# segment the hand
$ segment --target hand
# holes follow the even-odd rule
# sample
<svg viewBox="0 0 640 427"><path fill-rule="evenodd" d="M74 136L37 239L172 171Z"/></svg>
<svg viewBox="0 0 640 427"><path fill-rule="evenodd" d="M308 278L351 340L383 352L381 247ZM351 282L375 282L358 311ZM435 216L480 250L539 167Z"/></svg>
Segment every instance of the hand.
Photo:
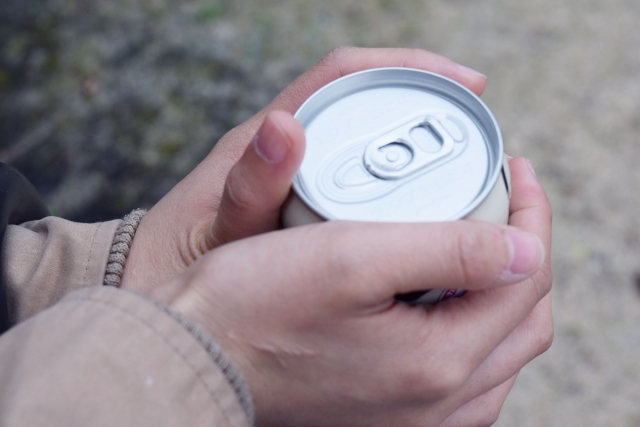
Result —
<svg viewBox="0 0 640 427"><path fill-rule="evenodd" d="M197 168L176 186L146 214L138 228L125 268L121 286L146 293L155 285L169 280L209 250L230 241L275 229L278 224L279 208L288 192L290 182L301 160L304 144L299 125L289 117L311 94L324 85L344 75L370 68L392 66L417 68L439 73L459 82L480 96L484 88L485 78L481 74L463 67L439 55L417 49L379 49L339 48L332 52L288 87L265 108L249 120L226 134ZM281 162L263 161L250 144L258 132L258 140L274 147L281 141ZM244 152L245 165L258 172L253 175L256 179L251 182L241 179L227 181L226 191L224 186L228 173ZM269 115L276 110L288 112L288 116ZM270 186L263 185L274 179L278 182ZM241 177L243 172L236 170L236 175Z"/></svg>
<svg viewBox="0 0 640 427"><path fill-rule="evenodd" d="M514 159L509 162L512 175L512 196L510 206L510 225L536 232L545 241L546 259L540 270L528 280L541 288L550 287L552 282L550 254L552 213L551 208L544 192L537 181L531 163L524 159ZM547 350L553 341L553 328L551 295L549 291L521 323L492 353L474 375L479 387L492 376L486 374L498 365L505 371L518 372L520 367ZM474 399L453 414L443 423L442 427L486 425L491 425L497 420L501 407L517 376L515 375L508 380L481 396Z"/></svg>
<svg viewBox="0 0 640 427"><path fill-rule="evenodd" d="M400 426L469 426L488 425L494 420L520 368L551 345L552 333L548 295L551 284L549 253L551 224L550 208L543 191L524 159L512 160L512 186L511 227L471 221L423 224L379 224L336 221L268 233L234 242L212 251L180 276L154 289L151 295L204 326L243 371L254 397L257 425ZM463 298L450 300L434 307L412 306L395 302L393 295L428 288L462 288L470 290Z"/></svg>

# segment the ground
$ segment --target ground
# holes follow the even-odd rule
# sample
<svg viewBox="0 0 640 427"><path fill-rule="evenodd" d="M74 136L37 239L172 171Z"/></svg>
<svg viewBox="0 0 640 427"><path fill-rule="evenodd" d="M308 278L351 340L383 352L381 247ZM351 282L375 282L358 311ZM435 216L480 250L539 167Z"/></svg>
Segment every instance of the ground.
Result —
<svg viewBox="0 0 640 427"><path fill-rule="evenodd" d="M526 427L561 426L640 426L640 210L640 149L637 142L640 129L640 3L635 0L379 0L375 1L243 0L4 0L0 10L0 160L14 165L33 181L53 213L70 219L88 221L116 218L135 207L150 206L201 160L224 132L252 115L292 80L331 49L339 45L419 47L438 52L488 75L487 89L483 97L502 127L508 154L530 158L551 200L554 212L554 308L556 339L551 349L523 370L496 425Z"/></svg>

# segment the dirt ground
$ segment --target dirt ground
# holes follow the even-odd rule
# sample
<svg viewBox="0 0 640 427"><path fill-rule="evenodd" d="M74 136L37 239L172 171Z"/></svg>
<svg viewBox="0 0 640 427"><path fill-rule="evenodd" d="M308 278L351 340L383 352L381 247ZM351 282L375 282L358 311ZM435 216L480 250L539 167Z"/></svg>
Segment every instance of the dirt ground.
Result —
<svg viewBox="0 0 640 427"><path fill-rule="evenodd" d="M76 0L4 0L0 10L0 158L20 169L36 184L54 214L85 221L114 218L137 206L150 206L198 162L226 130L250 116L297 76L336 45L409 46L432 50L485 73L489 80L483 97L501 124L508 153L530 158L554 208L554 309L556 338L551 350L523 369L496 425L525 427L570 426L613 427L640 426L640 167L640 30L640 3L636 0L379 0L375 1L243 0L98 0L91 2Z"/></svg>

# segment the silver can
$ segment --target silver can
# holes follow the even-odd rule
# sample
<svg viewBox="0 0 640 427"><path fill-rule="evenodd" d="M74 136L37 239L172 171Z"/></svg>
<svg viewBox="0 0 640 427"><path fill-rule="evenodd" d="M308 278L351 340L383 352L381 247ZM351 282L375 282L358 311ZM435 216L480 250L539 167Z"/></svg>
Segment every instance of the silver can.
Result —
<svg viewBox="0 0 640 427"><path fill-rule="evenodd" d="M378 68L350 74L319 89L296 111L295 118L304 126L307 142L305 156L293 183L293 191L283 210L283 227L290 227L337 219L385 222L432 222L471 219L507 224L510 190L510 177L499 126L489 109L477 96L456 82L437 74L409 68ZM432 289L398 296L399 300L415 303L434 303L463 294L462 290Z"/></svg>

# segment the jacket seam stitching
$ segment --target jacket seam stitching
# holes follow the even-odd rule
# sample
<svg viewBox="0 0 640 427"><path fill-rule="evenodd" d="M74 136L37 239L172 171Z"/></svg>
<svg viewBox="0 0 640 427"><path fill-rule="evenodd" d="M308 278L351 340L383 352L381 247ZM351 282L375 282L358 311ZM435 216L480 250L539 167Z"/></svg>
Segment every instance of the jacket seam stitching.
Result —
<svg viewBox="0 0 640 427"><path fill-rule="evenodd" d="M111 302L103 301L88 297L77 297L64 302L69 303L75 301L86 301L110 307L130 316L131 317L139 321L160 336L163 340L183 361L193 372L195 377L199 380L199 382L213 399L221 411L229 426L233 425L227 413L215 391L210 388L203 379L201 374L199 374L197 369L180 350L179 347L175 346L169 339L169 338L156 328L151 323L131 312ZM172 321L177 322L172 317ZM180 324L180 328L184 328ZM200 343L197 344L201 347Z"/></svg>

